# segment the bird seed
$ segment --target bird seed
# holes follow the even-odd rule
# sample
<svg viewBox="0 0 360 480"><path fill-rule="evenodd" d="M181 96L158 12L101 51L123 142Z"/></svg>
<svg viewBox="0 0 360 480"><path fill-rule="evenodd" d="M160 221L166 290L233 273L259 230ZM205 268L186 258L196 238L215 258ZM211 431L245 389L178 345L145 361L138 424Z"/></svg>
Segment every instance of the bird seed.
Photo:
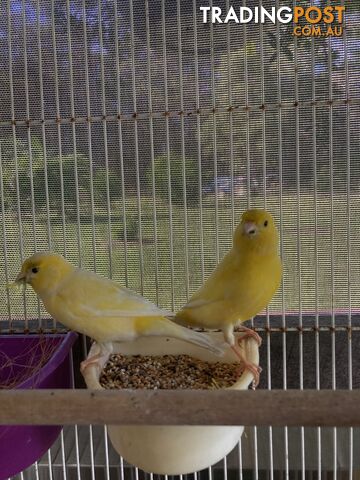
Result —
<svg viewBox="0 0 360 480"><path fill-rule="evenodd" d="M112 354L103 369L100 379L101 386L106 389L213 389L230 387L238 380L244 369L239 363L211 363L186 355L142 356L138 355L130 356L119 354Z"/></svg>

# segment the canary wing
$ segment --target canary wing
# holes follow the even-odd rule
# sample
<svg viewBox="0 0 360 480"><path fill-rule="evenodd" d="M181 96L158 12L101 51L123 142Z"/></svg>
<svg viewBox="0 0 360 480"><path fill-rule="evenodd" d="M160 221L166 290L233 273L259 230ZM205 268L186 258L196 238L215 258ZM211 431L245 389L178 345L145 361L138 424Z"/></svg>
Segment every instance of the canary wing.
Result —
<svg viewBox="0 0 360 480"><path fill-rule="evenodd" d="M203 334L181 327L165 318L170 312L160 309L139 295L109 280L94 274L80 270L75 270L59 288L51 303L48 311L63 324L89 336L98 342L131 341L140 336L149 335L157 335L177 338L209 349L217 354L222 354L224 350L222 345Z"/></svg>
<svg viewBox="0 0 360 480"><path fill-rule="evenodd" d="M78 269L74 271L66 283L62 285L57 294L59 300L65 303L70 307L73 314L77 316L103 317L144 317L165 316L172 313L161 309L140 295L110 280L93 273Z"/></svg>
<svg viewBox="0 0 360 480"><path fill-rule="evenodd" d="M194 294L190 300L176 316L175 320L182 324L212 328L221 328L224 323L234 323L247 320L261 311L271 299L279 284L281 276L281 265L277 257L268 262L255 262L250 258L240 258L239 262L235 255L228 254L201 288Z"/></svg>
<svg viewBox="0 0 360 480"><path fill-rule="evenodd" d="M225 257L200 289L194 293L189 301L175 316L174 321L183 325L190 325L195 327L214 328L219 328L220 324L225 312L228 316L230 314L229 310L230 306L228 300L233 290L234 268L229 260Z"/></svg>

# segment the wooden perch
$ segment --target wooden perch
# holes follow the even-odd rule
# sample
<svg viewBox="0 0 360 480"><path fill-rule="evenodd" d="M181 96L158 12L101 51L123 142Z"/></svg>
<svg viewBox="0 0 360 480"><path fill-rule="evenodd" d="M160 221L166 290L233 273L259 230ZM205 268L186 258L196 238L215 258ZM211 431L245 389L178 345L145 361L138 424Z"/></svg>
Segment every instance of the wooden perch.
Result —
<svg viewBox="0 0 360 480"><path fill-rule="evenodd" d="M230 425L315 426L360 426L360 391L303 390L241 391L228 390L206 391L185 390L181 391L137 390L106 391L76 390L1 390L0 395L0 424L108 424L131 425Z"/></svg>

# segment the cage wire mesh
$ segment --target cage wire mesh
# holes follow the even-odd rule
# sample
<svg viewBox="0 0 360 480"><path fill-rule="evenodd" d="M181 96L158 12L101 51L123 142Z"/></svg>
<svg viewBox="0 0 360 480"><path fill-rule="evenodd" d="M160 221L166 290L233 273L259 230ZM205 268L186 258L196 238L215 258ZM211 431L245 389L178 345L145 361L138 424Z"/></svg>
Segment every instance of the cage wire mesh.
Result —
<svg viewBox="0 0 360 480"><path fill-rule="evenodd" d="M344 36L329 38L295 38L287 24L203 24L199 0L64 1L5 0L0 2L0 125L1 253L0 284L14 280L22 260L37 250L54 250L65 255L72 263L115 279L163 307L176 310L199 287L231 245L232 233L242 211L250 206L266 207L273 213L280 230L284 273L281 287L264 314L251 321L264 340L261 350L261 388L359 388L359 372L360 254L359 216L360 194L360 69L359 2L347 3ZM248 428L236 449L219 464L190 478L283 478L307 477L356 478L360 474L358 429L288 428ZM58 441L39 462L17 477L27 479L145 478L149 476L120 460L108 442L104 427L66 427ZM63 328L53 323L30 290L23 294L1 289L1 332ZM231 5L270 8L274 2L245 0ZM292 6L292 2L276 0L276 6ZM225 12L230 1L216 1ZM325 7L326 1L314 0L314 4Z"/></svg>

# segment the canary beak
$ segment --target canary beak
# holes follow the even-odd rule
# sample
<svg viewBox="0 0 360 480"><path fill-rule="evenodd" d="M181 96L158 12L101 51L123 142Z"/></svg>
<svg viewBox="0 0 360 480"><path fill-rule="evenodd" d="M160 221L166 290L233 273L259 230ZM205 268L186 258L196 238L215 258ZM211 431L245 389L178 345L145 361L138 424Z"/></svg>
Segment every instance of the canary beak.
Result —
<svg viewBox="0 0 360 480"><path fill-rule="evenodd" d="M250 236L254 236L257 232L258 230L257 225L253 222L245 222L243 225L243 231L246 235Z"/></svg>
<svg viewBox="0 0 360 480"><path fill-rule="evenodd" d="M25 283L26 281L26 273L22 272L20 272L16 278L15 281L15 283Z"/></svg>

